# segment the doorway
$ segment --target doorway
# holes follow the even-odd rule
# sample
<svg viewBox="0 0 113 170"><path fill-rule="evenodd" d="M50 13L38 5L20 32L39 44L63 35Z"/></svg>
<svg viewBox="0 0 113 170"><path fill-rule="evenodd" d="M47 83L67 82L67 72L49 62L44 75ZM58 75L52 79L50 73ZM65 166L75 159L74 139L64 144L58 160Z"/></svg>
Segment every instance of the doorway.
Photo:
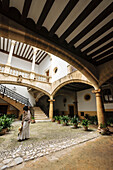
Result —
<svg viewBox="0 0 113 170"><path fill-rule="evenodd" d="M8 113L7 112L8 105L0 105L0 116Z"/></svg>
<svg viewBox="0 0 113 170"><path fill-rule="evenodd" d="M74 117L74 105L68 105L69 115L69 117Z"/></svg>
<svg viewBox="0 0 113 170"><path fill-rule="evenodd" d="M46 71L46 76L49 76L49 70ZM47 82L49 82L49 78L47 78Z"/></svg>

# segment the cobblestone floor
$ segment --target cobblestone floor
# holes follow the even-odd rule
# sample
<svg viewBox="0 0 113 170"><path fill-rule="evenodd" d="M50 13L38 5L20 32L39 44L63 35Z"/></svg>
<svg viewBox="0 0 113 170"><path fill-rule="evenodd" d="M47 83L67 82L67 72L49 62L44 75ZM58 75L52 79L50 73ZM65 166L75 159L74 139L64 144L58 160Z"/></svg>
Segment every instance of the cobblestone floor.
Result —
<svg viewBox="0 0 113 170"><path fill-rule="evenodd" d="M32 124L30 126L30 139L22 142L17 142L17 139L18 129L20 125L20 122L14 122L12 130L7 134L3 136L0 136L0 168L2 169L6 169L22 163L28 161L47 155L54 152L62 150L71 146L73 146L90 140L99 137L99 135L95 128L91 129L88 131L84 131L83 128L74 129L73 127L69 126L63 126L55 123L49 122L43 122Z"/></svg>

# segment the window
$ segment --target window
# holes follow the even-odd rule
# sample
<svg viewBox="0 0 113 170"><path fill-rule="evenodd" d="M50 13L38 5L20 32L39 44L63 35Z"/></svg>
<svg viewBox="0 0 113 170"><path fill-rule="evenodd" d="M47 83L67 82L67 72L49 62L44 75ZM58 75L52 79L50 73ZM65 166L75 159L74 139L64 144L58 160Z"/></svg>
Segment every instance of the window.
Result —
<svg viewBox="0 0 113 170"><path fill-rule="evenodd" d="M87 101L91 99L91 98L90 94L86 94L84 97L85 100Z"/></svg>
<svg viewBox="0 0 113 170"><path fill-rule="evenodd" d="M105 103L109 103L113 102L113 96L110 89L103 89L103 98Z"/></svg>
<svg viewBox="0 0 113 170"><path fill-rule="evenodd" d="M54 73L57 73L58 69L56 66L54 69Z"/></svg>
<svg viewBox="0 0 113 170"><path fill-rule="evenodd" d="M84 116L84 112L81 112L81 116Z"/></svg>

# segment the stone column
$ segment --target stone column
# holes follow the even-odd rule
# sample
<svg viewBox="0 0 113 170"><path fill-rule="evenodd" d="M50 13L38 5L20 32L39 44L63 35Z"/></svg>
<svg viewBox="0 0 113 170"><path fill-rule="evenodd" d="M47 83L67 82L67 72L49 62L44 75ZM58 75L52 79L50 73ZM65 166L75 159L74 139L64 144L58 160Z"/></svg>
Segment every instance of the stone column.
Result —
<svg viewBox="0 0 113 170"><path fill-rule="evenodd" d="M53 115L53 102L56 101L52 98L49 99L51 100L47 100L50 102L49 111L49 117L52 121Z"/></svg>
<svg viewBox="0 0 113 170"><path fill-rule="evenodd" d="M10 50L7 61L4 72L7 73L9 73L11 64L12 56L15 44L15 41L13 39L11 42L11 46Z"/></svg>
<svg viewBox="0 0 113 170"><path fill-rule="evenodd" d="M33 47L33 57L31 70L30 77L30 79L34 79L35 77L35 71L34 73L35 67L35 62L36 54L38 49Z"/></svg>
<svg viewBox="0 0 113 170"><path fill-rule="evenodd" d="M101 125L105 125L105 119L103 106L102 101L101 93L101 89L97 89L99 90L93 90L92 92L96 94L96 100L97 110L98 124L98 129L100 129L100 125L103 124Z"/></svg>

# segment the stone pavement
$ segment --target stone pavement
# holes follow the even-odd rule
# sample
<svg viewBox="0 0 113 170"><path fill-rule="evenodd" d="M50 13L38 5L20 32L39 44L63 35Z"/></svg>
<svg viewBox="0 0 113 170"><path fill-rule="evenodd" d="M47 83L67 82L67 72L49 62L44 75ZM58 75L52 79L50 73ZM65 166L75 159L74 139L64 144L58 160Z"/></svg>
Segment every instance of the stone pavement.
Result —
<svg viewBox="0 0 113 170"><path fill-rule="evenodd" d="M12 150L4 150L4 151L0 153L0 166L1 170L6 169L10 167L12 167L22 163L28 161L41 157L42 157L51 153L59 151L72 146L77 145L81 143L83 143L90 140L97 138L100 136L96 130L94 131L88 132L86 136L86 134L80 137L74 138L76 137L69 139L70 138L57 139L46 141L41 141L40 143L36 144L31 143L30 145L26 146L23 145L23 142L20 142L20 145Z"/></svg>

